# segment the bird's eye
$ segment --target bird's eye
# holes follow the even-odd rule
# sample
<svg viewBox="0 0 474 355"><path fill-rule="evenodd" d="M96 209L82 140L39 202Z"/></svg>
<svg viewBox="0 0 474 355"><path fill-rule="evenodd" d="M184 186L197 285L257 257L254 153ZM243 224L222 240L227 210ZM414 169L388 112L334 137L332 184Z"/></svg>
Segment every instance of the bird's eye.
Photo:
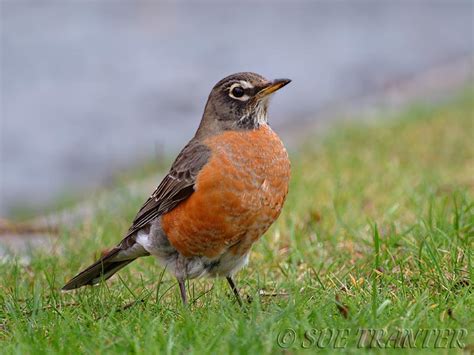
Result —
<svg viewBox="0 0 474 355"><path fill-rule="evenodd" d="M243 96L244 94L245 93L243 88L239 86L237 86L233 88L231 92L232 96L239 98Z"/></svg>

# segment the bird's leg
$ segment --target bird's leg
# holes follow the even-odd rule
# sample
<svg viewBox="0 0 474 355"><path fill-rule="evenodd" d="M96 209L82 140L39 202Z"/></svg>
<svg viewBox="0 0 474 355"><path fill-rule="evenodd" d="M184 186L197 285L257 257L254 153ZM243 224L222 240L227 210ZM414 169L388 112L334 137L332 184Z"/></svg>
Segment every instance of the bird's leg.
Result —
<svg viewBox="0 0 474 355"><path fill-rule="evenodd" d="M238 290L236 286L232 277L231 276L227 276L226 278L240 306L244 305L243 304Z"/></svg>
<svg viewBox="0 0 474 355"><path fill-rule="evenodd" d="M180 292L183 304L183 305L187 305L187 296L186 292L185 283L184 279L178 279L179 289L180 287Z"/></svg>

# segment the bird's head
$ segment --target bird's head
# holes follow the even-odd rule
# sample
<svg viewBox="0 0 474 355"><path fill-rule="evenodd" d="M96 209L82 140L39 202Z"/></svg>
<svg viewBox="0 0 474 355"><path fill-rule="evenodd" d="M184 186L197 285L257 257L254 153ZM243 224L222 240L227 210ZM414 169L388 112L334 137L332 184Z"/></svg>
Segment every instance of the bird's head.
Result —
<svg viewBox="0 0 474 355"><path fill-rule="evenodd" d="M210 131L237 130L254 129L267 122L267 112L269 99L273 93L292 81L288 79L278 79L270 81L255 73L247 72L242 72L231 75L221 80L215 85L210 94L208 99L199 131L204 130Z"/></svg>

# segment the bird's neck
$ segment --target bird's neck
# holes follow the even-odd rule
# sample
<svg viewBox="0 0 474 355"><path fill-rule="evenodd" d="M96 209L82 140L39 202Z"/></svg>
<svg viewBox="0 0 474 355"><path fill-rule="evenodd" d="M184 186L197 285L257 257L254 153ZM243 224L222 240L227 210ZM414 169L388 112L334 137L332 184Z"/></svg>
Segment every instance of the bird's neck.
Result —
<svg viewBox="0 0 474 355"><path fill-rule="evenodd" d="M261 126L267 124L268 118L267 109L268 105L267 101L261 101L250 111L243 113L242 117L238 120L229 119L226 117L219 117L219 114L212 103L208 101L205 108L200 124L195 135L196 138L203 139L220 133L224 131L233 130L253 130L257 129Z"/></svg>

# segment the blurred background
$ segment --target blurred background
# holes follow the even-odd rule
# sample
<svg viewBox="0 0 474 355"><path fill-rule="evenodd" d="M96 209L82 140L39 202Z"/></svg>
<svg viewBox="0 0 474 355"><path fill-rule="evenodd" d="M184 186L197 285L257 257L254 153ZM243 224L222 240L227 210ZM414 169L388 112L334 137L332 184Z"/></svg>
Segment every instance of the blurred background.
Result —
<svg viewBox="0 0 474 355"><path fill-rule="evenodd" d="M290 77L294 82L273 100L270 112L271 124L283 137L292 129L329 116L319 114L328 107L343 106L355 98L373 94L421 72L474 54L472 1L281 1L276 2L186 1L60 1L56 0L30 1L1 0L0 123L0 216L10 216L14 210L25 208L39 210L64 194L78 194L102 186L116 172L138 164L158 154L173 154L190 139L199 122L206 99L212 86L226 75L240 71L255 71L269 78Z"/></svg>

